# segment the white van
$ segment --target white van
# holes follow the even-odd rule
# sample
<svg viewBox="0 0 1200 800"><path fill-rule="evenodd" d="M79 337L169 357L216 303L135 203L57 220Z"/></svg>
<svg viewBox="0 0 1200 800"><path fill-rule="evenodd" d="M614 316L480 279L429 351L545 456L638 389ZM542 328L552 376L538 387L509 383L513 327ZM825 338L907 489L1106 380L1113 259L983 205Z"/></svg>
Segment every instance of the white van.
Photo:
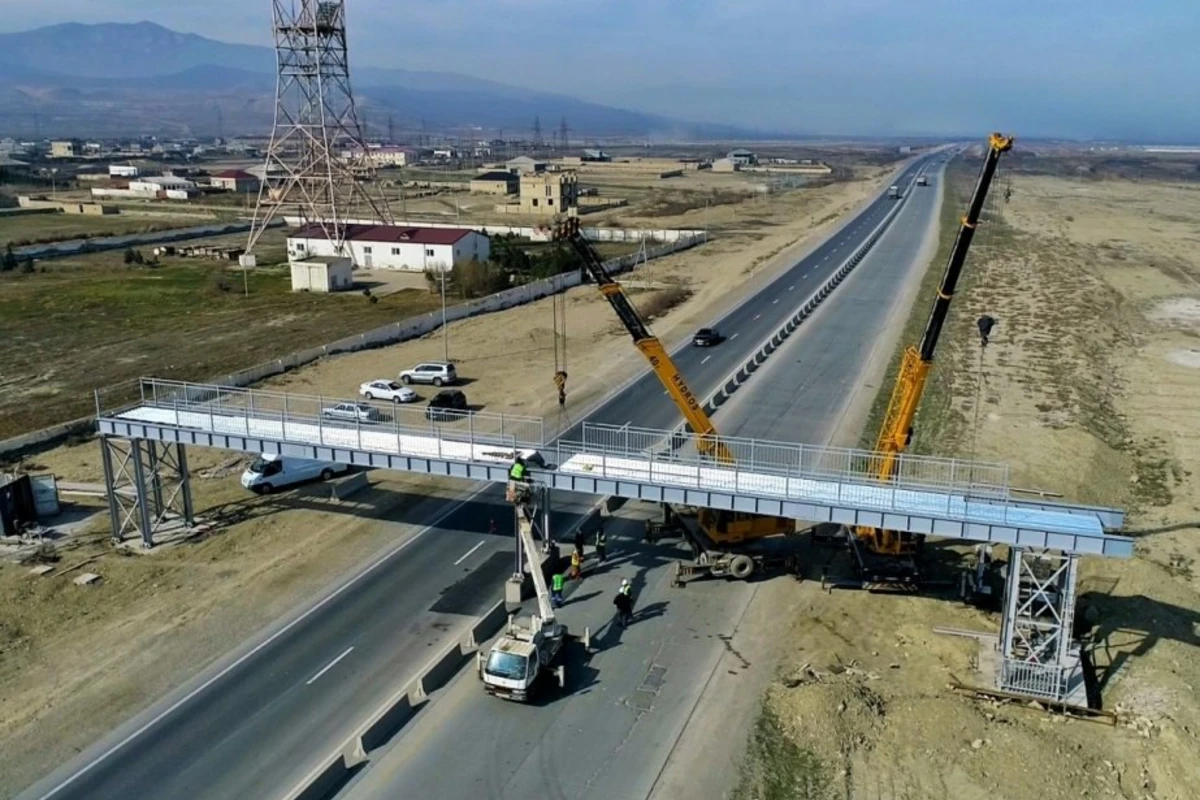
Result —
<svg viewBox="0 0 1200 800"><path fill-rule="evenodd" d="M335 476L349 471L349 467L341 464L285 457L275 454L262 454L243 474L241 480L242 486L259 494L268 494L281 488L316 479L329 480Z"/></svg>

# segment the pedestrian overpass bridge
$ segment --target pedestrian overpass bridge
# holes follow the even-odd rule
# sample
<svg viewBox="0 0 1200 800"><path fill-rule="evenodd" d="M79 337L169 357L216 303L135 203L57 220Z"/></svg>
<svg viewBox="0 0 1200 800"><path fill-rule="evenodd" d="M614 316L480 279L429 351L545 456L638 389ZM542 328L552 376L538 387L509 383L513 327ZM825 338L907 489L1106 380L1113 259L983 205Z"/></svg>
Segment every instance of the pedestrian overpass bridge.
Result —
<svg viewBox="0 0 1200 800"><path fill-rule="evenodd" d="M873 526L966 541L1061 551L1066 554L1131 558L1134 541L1109 532L1123 527L1124 512L1111 508L1023 502L1010 497L1007 466L905 455L893 480L882 483L875 478L879 455L869 451L742 439L723 439L737 464L722 464L698 455L691 434L584 423L577 438L546 437L546 423L540 418L481 412L447 414L431 421L423 409L370 402L370 420L335 421L322 411L338 401L314 396L144 378L122 394L96 392L96 406L115 537L137 530L148 547L158 526L170 517L193 521L184 445L290 456L376 468L504 483L515 450L537 450L548 466L531 470L533 481L553 489L851 525Z"/></svg>

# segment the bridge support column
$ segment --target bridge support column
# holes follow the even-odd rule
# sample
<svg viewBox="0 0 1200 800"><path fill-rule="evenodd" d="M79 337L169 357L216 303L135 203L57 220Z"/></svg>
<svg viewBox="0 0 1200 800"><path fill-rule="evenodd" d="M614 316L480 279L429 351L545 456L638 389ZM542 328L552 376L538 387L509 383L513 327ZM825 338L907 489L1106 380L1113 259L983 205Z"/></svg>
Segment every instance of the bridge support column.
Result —
<svg viewBox="0 0 1200 800"><path fill-rule="evenodd" d="M1012 548L1006 584L1000 644L1001 658L998 689L1049 701L1085 705L1086 701L1079 646L1072 641L1079 556L1072 554L1038 549Z"/></svg>
<svg viewBox="0 0 1200 800"><path fill-rule="evenodd" d="M146 439L122 439L102 435L100 443L114 541L121 543L132 533L139 534L144 548L154 547L154 535L168 522L180 522L189 528L195 524L185 447L178 443L163 443Z"/></svg>

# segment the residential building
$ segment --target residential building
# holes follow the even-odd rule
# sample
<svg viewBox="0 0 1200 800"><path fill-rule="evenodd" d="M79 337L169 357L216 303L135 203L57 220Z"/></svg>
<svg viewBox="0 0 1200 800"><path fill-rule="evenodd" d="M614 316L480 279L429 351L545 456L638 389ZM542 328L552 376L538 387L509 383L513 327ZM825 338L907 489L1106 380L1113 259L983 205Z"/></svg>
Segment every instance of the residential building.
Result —
<svg viewBox="0 0 1200 800"><path fill-rule="evenodd" d="M249 193L258 191L260 184L259 178L248 172L241 170L227 170L214 174L210 178L210 182L213 187L239 193Z"/></svg>
<svg viewBox="0 0 1200 800"><path fill-rule="evenodd" d="M510 172L498 170L494 170L477 175L470 180L470 191L474 193L500 195L515 194L518 190L520 180L518 176Z"/></svg>
<svg viewBox="0 0 1200 800"><path fill-rule="evenodd" d="M751 166L758 163L757 156L751 151L744 149L736 149L729 152L726 157L730 161L739 166Z"/></svg>
<svg viewBox="0 0 1200 800"><path fill-rule="evenodd" d="M172 175L163 175L161 176L151 176L129 181L129 190L138 195L179 200L187 200L197 192L197 185L192 181Z"/></svg>
<svg viewBox="0 0 1200 800"><path fill-rule="evenodd" d="M545 172L547 167L546 162L537 160L528 156L519 156L506 162L506 169L513 174L520 175L540 173Z"/></svg>
<svg viewBox="0 0 1200 800"><path fill-rule="evenodd" d="M304 291L326 293L353 289L353 264L349 258L334 256L318 256L301 260L292 261L290 265L292 281L292 288L294 292Z"/></svg>
<svg viewBox="0 0 1200 800"><path fill-rule="evenodd" d="M735 172L739 170L741 164L729 158L716 159L712 163L711 168L713 172Z"/></svg>
<svg viewBox="0 0 1200 800"><path fill-rule="evenodd" d="M51 141L50 158L75 158L81 156L82 152L82 147L79 141L74 140Z"/></svg>
<svg viewBox="0 0 1200 800"><path fill-rule="evenodd" d="M134 165L114 165L108 166L108 174L110 177L129 178L137 178L140 174L140 168Z"/></svg>
<svg viewBox="0 0 1200 800"><path fill-rule="evenodd" d="M473 230L454 228L428 228L376 225L348 225L345 232L347 252L339 253L320 225L311 224L288 236L288 255L291 262L308 260L315 256L348 256L357 265L367 268L382 268L409 271L450 271L458 264L470 261L486 261L490 256L490 241L487 236Z"/></svg>
<svg viewBox="0 0 1200 800"><path fill-rule="evenodd" d="M416 161L415 152L410 148L386 146L379 147L368 147L365 151L359 150L348 151L343 154L344 159L348 160L363 158L375 168L388 167L404 167L412 165Z"/></svg>
<svg viewBox="0 0 1200 800"><path fill-rule="evenodd" d="M526 174L520 176L520 201L521 213L539 215L553 215L567 212L569 208L578 207L578 188L577 177L572 171L558 173Z"/></svg>

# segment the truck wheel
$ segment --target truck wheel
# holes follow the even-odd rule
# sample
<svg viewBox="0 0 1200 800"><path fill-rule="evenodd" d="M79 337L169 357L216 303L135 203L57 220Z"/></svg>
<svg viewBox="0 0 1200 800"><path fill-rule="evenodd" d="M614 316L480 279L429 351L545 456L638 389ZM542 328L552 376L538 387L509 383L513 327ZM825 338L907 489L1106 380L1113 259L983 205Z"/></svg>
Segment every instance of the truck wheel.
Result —
<svg viewBox="0 0 1200 800"><path fill-rule="evenodd" d="M265 483L260 485L257 489L258 493L262 495L269 495L274 491L274 487L269 483Z"/></svg>
<svg viewBox="0 0 1200 800"><path fill-rule="evenodd" d="M741 580L748 580L755 571L755 563L752 557L743 554L735 556L731 561L729 569L731 575L735 578Z"/></svg>
<svg viewBox="0 0 1200 800"><path fill-rule="evenodd" d="M320 477L322 481L328 481L332 479L335 474L332 469L326 468L320 473Z"/></svg>

